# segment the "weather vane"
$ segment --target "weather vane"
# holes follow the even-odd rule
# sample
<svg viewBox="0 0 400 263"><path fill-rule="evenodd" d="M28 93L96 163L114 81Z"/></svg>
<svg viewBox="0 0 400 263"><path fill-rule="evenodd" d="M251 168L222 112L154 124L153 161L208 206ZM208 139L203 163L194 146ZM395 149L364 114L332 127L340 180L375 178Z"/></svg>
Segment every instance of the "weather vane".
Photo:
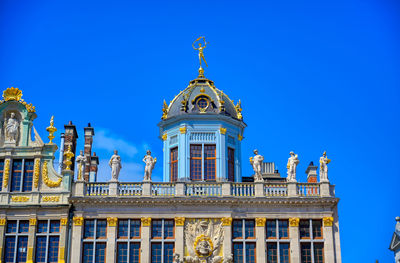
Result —
<svg viewBox="0 0 400 263"><path fill-rule="evenodd" d="M205 39L205 37L200 37L194 41L192 45L192 47L196 50L198 50L199 62L200 66L199 71L200 75L202 75L204 71L202 68L202 59L207 67L208 67L207 63L205 59L203 51L206 47L207 43ZM201 40L202 38L204 42L204 46L202 46ZM196 48L195 44L198 43L198 47Z"/></svg>

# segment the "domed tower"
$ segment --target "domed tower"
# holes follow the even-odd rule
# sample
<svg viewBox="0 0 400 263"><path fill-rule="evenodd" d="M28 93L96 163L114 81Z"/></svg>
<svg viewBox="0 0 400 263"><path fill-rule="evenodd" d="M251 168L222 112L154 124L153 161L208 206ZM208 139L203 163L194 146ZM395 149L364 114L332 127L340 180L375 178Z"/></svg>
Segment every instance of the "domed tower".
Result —
<svg viewBox="0 0 400 263"><path fill-rule="evenodd" d="M198 77L190 82L187 88L180 92L168 105L164 102L162 120L159 124L161 137L164 142L163 149L164 149L163 178L164 182L175 181L228 181L241 182L241 142L246 125L243 121L240 99L236 105L227 95L215 87L214 82L204 77L204 70L200 67Z"/></svg>

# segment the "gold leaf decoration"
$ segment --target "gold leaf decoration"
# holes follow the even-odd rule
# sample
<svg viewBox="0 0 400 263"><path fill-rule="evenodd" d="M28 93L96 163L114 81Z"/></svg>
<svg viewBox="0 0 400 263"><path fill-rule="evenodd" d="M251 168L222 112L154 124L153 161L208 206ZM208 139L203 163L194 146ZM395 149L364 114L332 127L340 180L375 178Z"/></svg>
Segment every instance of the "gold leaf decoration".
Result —
<svg viewBox="0 0 400 263"><path fill-rule="evenodd" d="M42 178L44 183L49 187L56 187L60 186L61 182L62 182L62 178L60 178L56 181L53 181L49 179L48 174L48 170L47 165L48 167L48 162L45 161L43 164L42 171Z"/></svg>

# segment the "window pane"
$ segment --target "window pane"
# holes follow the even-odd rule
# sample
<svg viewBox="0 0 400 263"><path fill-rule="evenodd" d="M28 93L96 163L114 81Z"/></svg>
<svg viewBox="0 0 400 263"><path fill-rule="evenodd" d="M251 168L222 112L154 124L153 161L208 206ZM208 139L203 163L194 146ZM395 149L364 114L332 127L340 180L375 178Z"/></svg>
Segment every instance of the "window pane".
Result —
<svg viewBox="0 0 400 263"><path fill-rule="evenodd" d="M118 238L128 238L128 222L130 221L126 220L118 220Z"/></svg>
<svg viewBox="0 0 400 263"><path fill-rule="evenodd" d="M254 233L255 227L255 221L253 220L245 220L245 236L246 240L248 238L254 238L255 236L255 231Z"/></svg>
<svg viewBox="0 0 400 263"><path fill-rule="evenodd" d="M24 173L23 188L23 192L25 192L32 191L33 173L34 165L34 161L32 160L25 160Z"/></svg>
<svg viewBox="0 0 400 263"><path fill-rule="evenodd" d="M314 243L314 263L323 263L324 261L324 252L323 247L324 249L323 243Z"/></svg>
<svg viewBox="0 0 400 263"><path fill-rule="evenodd" d="M10 233L16 233L17 231L17 221L13 220L9 220L11 221L7 221L7 231L5 232Z"/></svg>
<svg viewBox="0 0 400 263"><path fill-rule="evenodd" d="M24 263L26 262L27 250L28 237L22 236L24 237L18 237L17 257L16 263Z"/></svg>
<svg viewBox="0 0 400 263"><path fill-rule="evenodd" d="M174 244L175 243L164 243L164 263L173 263Z"/></svg>
<svg viewBox="0 0 400 263"><path fill-rule="evenodd" d="M267 243L267 263L277 263L277 244L275 243Z"/></svg>
<svg viewBox="0 0 400 263"><path fill-rule="evenodd" d="M312 220L312 226L313 234L313 238L322 238L322 221L320 220Z"/></svg>
<svg viewBox="0 0 400 263"><path fill-rule="evenodd" d="M178 175L178 147L174 147L176 148L171 149L170 156L171 163L170 166L171 166L170 170L171 182L177 181Z"/></svg>
<svg viewBox="0 0 400 263"><path fill-rule="evenodd" d="M53 220L51 221L50 222L50 233L56 233L60 232L60 221L58 220Z"/></svg>
<svg viewBox="0 0 400 263"><path fill-rule="evenodd" d="M154 263L160 263L162 262L162 258L161 243L152 243L151 246L151 262Z"/></svg>
<svg viewBox="0 0 400 263"><path fill-rule="evenodd" d="M131 230L130 234L131 238L140 238L141 235L140 234L141 221L139 220L131 220Z"/></svg>
<svg viewBox="0 0 400 263"><path fill-rule="evenodd" d="M128 263L128 244L126 243L118 243L117 248L117 263Z"/></svg>
<svg viewBox="0 0 400 263"><path fill-rule="evenodd" d="M204 148L204 180L209 181L215 181L216 179L216 146L214 145L205 145Z"/></svg>
<svg viewBox="0 0 400 263"><path fill-rule="evenodd" d="M266 222L267 228L267 238L276 238L276 220L267 220L267 224Z"/></svg>
<svg viewBox="0 0 400 263"><path fill-rule="evenodd" d="M289 243L280 243L280 263L288 263L290 262L289 255L290 257L289 247Z"/></svg>
<svg viewBox="0 0 400 263"><path fill-rule="evenodd" d="M11 186L11 191L21 191L21 184L22 166L22 160L13 160L12 163L12 167Z"/></svg>
<svg viewBox="0 0 400 263"><path fill-rule="evenodd" d="M96 243L96 249L95 262L98 263L105 263L106 243Z"/></svg>
<svg viewBox="0 0 400 263"><path fill-rule="evenodd" d="M300 238L310 238L310 224L309 220L300 220L299 228L300 232Z"/></svg>
<svg viewBox="0 0 400 263"><path fill-rule="evenodd" d="M164 220L164 237L165 239L170 238L174 238L174 221L172 220Z"/></svg>
<svg viewBox="0 0 400 263"><path fill-rule="evenodd" d="M48 229L47 230L48 226L48 221L46 220L40 220L39 222L38 220L37 227L37 233L47 233Z"/></svg>
<svg viewBox="0 0 400 263"><path fill-rule="evenodd" d="M4 164L4 159L3 159L1 160L0 161L0 190L2 187L3 180Z"/></svg>
<svg viewBox="0 0 400 263"><path fill-rule="evenodd" d="M242 220L233 220L232 229L233 227L232 236L233 234L233 239L238 238L242 238L243 236L243 227Z"/></svg>
<svg viewBox="0 0 400 263"><path fill-rule="evenodd" d="M139 263L140 261L140 243L131 243L130 246L130 256L129 263Z"/></svg>
<svg viewBox="0 0 400 263"><path fill-rule="evenodd" d="M228 148L228 181L233 182L234 180L235 167L234 158L234 149L230 148Z"/></svg>
<svg viewBox="0 0 400 263"><path fill-rule="evenodd" d="M29 231L29 221L25 220L20 220L19 223L19 233L28 233Z"/></svg>
<svg viewBox="0 0 400 263"><path fill-rule="evenodd" d="M94 220L85 220L84 223L84 238L94 238ZM93 248L92 249L93 251Z"/></svg>
<svg viewBox="0 0 400 263"><path fill-rule="evenodd" d="M58 257L59 241L59 237L57 236L52 236L50 237L49 238L48 258L48 262L51 263L57 263L58 261Z"/></svg>
<svg viewBox="0 0 400 263"><path fill-rule="evenodd" d="M246 263L243 260L243 243L233 243L233 258L235 263Z"/></svg>
<svg viewBox="0 0 400 263"><path fill-rule="evenodd" d="M190 179L193 180L202 180L202 146L200 145L190 145Z"/></svg>
<svg viewBox="0 0 400 263"><path fill-rule="evenodd" d="M254 243L246 243L246 263L255 263L256 261L256 244Z"/></svg>
<svg viewBox="0 0 400 263"><path fill-rule="evenodd" d="M279 220L278 222L279 234L279 238L288 238L288 220Z"/></svg>
<svg viewBox="0 0 400 263"><path fill-rule="evenodd" d="M14 262L15 248L15 237L6 237L5 240L5 248L4 259L5 263L10 263Z"/></svg>
<svg viewBox="0 0 400 263"><path fill-rule="evenodd" d="M311 244L309 243L301 243L301 262L304 263L312 263L311 254Z"/></svg>
<svg viewBox="0 0 400 263"><path fill-rule="evenodd" d="M152 220L152 238L162 238L162 220Z"/></svg>
<svg viewBox="0 0 400 263"><path fill-rule="evenodd" d="M84 243L83 248L83 263L93 263L93 243Z"/></svg>
<svg viewBox="0 0 400 263"><path fill-rule="evenodd" d="M36 262L45 262L46 258L46 237L44 236L38 236L36 240Z"/></svg>

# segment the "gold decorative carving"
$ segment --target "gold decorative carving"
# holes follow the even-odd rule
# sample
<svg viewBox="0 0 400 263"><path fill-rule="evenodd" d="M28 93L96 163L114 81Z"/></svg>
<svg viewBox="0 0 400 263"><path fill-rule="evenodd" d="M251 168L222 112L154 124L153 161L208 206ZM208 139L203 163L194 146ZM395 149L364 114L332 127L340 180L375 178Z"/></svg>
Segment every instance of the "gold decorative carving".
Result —
<svg viewBox="0 0 400 263"><path fill-rule="evenodd" d="M30 218L29 221L29 225L32 226L36 226L37 220L36 218Z"/></svg>
<svg viewBox="0 0 400 263"><path fill-rule="evenodd" d="M30 199L30 197L26 196L12 196L11 199L11 201L16 202L28 202Z"/></svg>
<svg viewBox="0 0 400 263"><path fill-rule="evenodd" d="M167 140L168 136L167 133L165 133L162 135L162 139L163 141Z"/></svg>
<svg viewBox="0 0 400 263"><path fill-rule="evenodd" d="M181 134L186 134L187 130L187 128L185 127L180 127L179 130Z"/></svg>
<svg viewBox="0 0 400 263"><path fill-rule="evenodd" d="M147 226L147 227L151 225L151 218L149 217L143 217L141 218L142 226Z"/></svg>
<svg viewBox="0 0 400 263"><path fill-rule="evenodd" d="M256 226L259 227L264 227L266 222L266 218L256 218Z"/></svg>
<svg viewBox="0 0 400 263"><path fill-rule="evenodd" d="M299 223L300 219L298 218L289 218L289 225L292 227L298 227L299 225Z"/></svg>
<svg viewBox="0 0 400 263"><path fill-rule="evenodd" d="M11 100L20 101L22 96L22 91L17 88L11 87L12 88L8 88L4 91L3 92L3 98L6 102L7 101Z"/></svg>
<svg viewBox="0 0 400 263"><path fill-rule="evenodd" d="M175 225L178 226L184 226L185 221L185 217L175 217Z"/></svg>
<svg viewBox="0 0 400 263"><path fill-rule="evenodd" d="M237 118L240 120L244 119L243 118L241 111L242 113L241 102L240 100L239 100L235 107L237 115Z"/></svg>
<svg viewBox="0 0 400 263"><path fill-rule="evenodd" d="M227 129L228 128L225 128L221 127L220 129L220 133L224 135L225 133L226 135Z"/></svg>
<svg viewBox="0 0 400 263"><path fill-rule="evenodd" d="M7 187L8 185L10 170L10 159L6 159L5 161L4 172L4 176L3 183L4 187Z"/></svg>
<svg viewBox="0 0 400 263"><path fill-rule="evenodd" d="M200 92L202 93L206 92L205 91L204 87L201 87Z"/></svg>
<svg viewBox="0 0 400 263"><path fill-rule="evenodd" d="M60 197L58 196L43 196L42 199L43 202L58 202L60 201Z"/></svg>
<svg viewBox="0 0 400 263"><path fill-rule="evenodd" d="M225 218L221 218L222 225L225 226L231 226L232 222L232 218L230 217L223 217Z"/></svg>
<svg viewBox="0 0 400 263"><path fill-rule="evenodd" d="M61 182L62 182L62 178L58 178L58 180L57 181L53 181L49 179L48 174L48 167L47 169L48 162L44 161L43 163L42 172L42 178L44 183L49 187L56 187L60 186Z"/></svg>
<svg viewBox="0 0 400 263"><path fill-rule="evenodd" d="M108 217L107 220L108 226L112 227L116 227L117 226L118 218L114 217Z"/></svg>
<svg viewBox="0 0 400 263"><path fill-rule="evenodd" d="M169 108L165 100L164 99L162 111L163 112L162 117L162 119L166 119L168 114L168 109L169 111L168 107Z"/></svg>
<svg viewBox="0 0 400 263"><path fill-rule="evenodd" d="M238 140L241 141L243 140L243 136L240 134L238 134Z"/></svg>
<svg viewBox="0 0 400 263"><path fill-rule="evenodd" d="M334 218L332 217L325 217L324 216L323 221L324 226L329 226L329 227L333 226Z"/></svg>
<svg viewBox="0 0 400 263"><path fill-rule="evenodd" d="M202 257L207 257L211 256L212 253L214 249L214 245L210 237L206 236L203 234L197 237L196 237L195 241L193 245L194 250L197 255L197 256ZM208 255L206 255L199 253L199 250L197 249L199 241L200 242L204 242L208 243L209 248L208 252L209 251Z"/></svg>
<svg viewBox="0 0 400 263"><path fill-rule="evenodd" d="M57 130L54 126L54 116L52 116L50 122L50 126L45 129L49 132L49 136L48 137L50 141L49 140L49 144L53 144L52 140L55 138L54 134Z"/></svg>
<svg viewBox="0 0 400 263"><path fill-rule="evenodd" d="M62 218L61 217L60 222L62 226L66 226L68 223L68 218Z"/></svg>
<svg viewBox="0 0 400 263"><path fill-rule="evenodd" d="M7 222L6 218L0 218L0 226L2 226L6 225L6 220Z"/></svg>
<svg viewBox="0 0 400 263"><path fill-rule="evenodd" d="M71 170L70 165L71 167L72 161L70 160L74 157L74 153L71 150L71 145L69 145L67 151L64 152L64 156L65 158L64 162L65 166L65 170Z"/></svg>
<svg viewBox="0 0 400 263"><path fill-rule="evenodd" d="M40 171L40 159L38 158L35 159L34 168L34 188L38 188L39 179Z"/></svg>
<svg viewBox="0 0 400 263"><path fill-rule="evenodd" d="M73 218L73 224L76 226L82 226L83 224L83 219L84 221L83 217L76 216L74 217Z"/></svg>
<svg viewBox="0 0 400 263"><path fill-rule="evenodd" d="M32 247L28 247L27 256L27 261L25 262L29 263L33 263L33 250L34 248Z"/></svg>
<svg viewBox="0 0 400 263"><path fill-rule="evenodd" d="M59 250L59 258L58 263L65 263L65 247L60 247Z"/></svg>

